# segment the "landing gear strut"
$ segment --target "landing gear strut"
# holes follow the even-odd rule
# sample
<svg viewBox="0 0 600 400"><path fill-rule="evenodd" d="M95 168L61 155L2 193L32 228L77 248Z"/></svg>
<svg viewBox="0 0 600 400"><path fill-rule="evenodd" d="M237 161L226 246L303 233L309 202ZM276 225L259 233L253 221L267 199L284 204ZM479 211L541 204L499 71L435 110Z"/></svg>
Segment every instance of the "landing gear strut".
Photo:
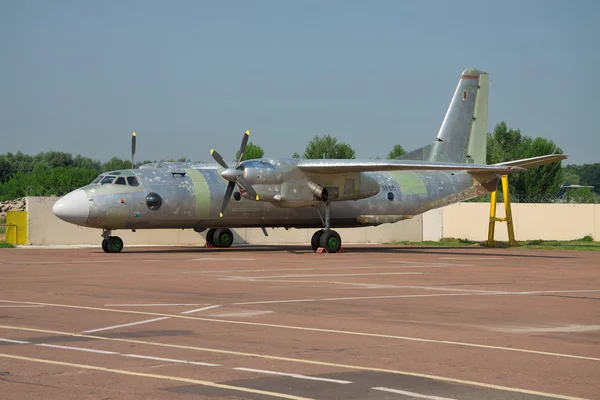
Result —
<svg viewBox="0 0 600 400"><path fill-rule="evenodd" d="M103 238L102 243L102 248L104 252L109 253L118 253L122 251L123 247L123 242L121 238L117 236L110 236L112 230L108 229L104 229L102 235Z"/></svg>
<svg viewBox="0 0 600 400"><path fill-rule="evenodd" d="M316 252L318 248L322 248L329 253L335 253L339 252L341 248L342 242L340 235L335 231L331 230L330 221L330 216L331 212L330 207L330 201L325 203L326 210L325 215L324 228L314 233L311 239L311 245L312 249Z"/></svg>

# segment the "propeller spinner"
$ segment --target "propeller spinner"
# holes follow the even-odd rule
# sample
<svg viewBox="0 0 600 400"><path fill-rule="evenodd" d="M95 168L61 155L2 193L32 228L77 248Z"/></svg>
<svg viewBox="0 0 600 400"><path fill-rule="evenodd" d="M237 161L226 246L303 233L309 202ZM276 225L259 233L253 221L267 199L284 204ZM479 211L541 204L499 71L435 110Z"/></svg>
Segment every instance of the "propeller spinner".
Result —
<svg viewBox="0 0 600 400"><path fill-rule="evenodd" d="M223 200L220 213L220 217L223 217L225 210L232 195L236 184L251 197L259 201L259 197L256 192L243 176L243 170L241 163L249 137L250 132L248 129L244 135L241 145L237 162L235 167L229 167L220 154L216 150L211 150L211 154L217 163L221 165L224 169L221 173L221 176L228 181L229 181Z"/></svg>

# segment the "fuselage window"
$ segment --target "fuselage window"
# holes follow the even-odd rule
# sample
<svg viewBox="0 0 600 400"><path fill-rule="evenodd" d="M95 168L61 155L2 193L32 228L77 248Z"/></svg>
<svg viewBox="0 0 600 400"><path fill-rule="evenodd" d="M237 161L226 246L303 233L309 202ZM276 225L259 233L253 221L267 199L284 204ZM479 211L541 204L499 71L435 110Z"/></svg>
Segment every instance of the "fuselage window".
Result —
<svg viewBox="0 0 600 400"><path fill-rule="evenodd" d="M103 184L109 184L113 182L115 178L114 176L107 176L103 178L100 183Z"/></svg>
<svg viewBox="0 0 600 400"><path fill-rule="evenodd" d="M128 178L127 176L127 181L130 186L138 186L139 184L136 177L130 176Z"/></svg>
<svg viewBox="0 0 600 400"><path fill-rule="evenodd" d="M126 182L124 177L118 177L116 181L115 180L115 184L124 185L126 185Z"/></svg>

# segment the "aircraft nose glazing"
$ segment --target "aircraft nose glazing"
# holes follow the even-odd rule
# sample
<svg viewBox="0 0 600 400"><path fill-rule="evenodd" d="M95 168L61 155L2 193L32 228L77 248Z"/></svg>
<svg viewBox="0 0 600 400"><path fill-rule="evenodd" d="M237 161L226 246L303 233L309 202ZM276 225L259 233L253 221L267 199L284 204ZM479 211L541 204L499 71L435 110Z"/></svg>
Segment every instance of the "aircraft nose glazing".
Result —
<svg viewBox="0 0 600 400"><path fill-rule="evenodd" d="M89 204L87 195L85 191L79 189L69 193L58 200L53 207L53 213L59 218L67 222L75 224L84 224L87 220L89 216Z"/></svg>

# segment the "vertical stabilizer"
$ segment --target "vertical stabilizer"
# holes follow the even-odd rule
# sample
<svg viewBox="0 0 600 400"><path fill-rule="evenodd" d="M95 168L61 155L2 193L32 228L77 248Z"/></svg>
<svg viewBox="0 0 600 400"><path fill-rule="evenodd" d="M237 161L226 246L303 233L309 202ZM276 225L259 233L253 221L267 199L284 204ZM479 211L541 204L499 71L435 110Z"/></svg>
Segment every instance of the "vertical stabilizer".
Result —
<svg viewBox="0 0 600 400"><path fill-rule="evenodd" d="M474 69L470 68L463 71L457 87L437 137L432 146L429 156L430 161L477 163L485 163L485 150L487 119L488 74Z"/></svg>
<svg viewBox="0 0 600 400"><path fill-rule="evenodd" d="M436 139L433 143L398 157L398 159L485 164L486 159L487 120L489 75L484 72L470 68L463 71Z"/></svg>

